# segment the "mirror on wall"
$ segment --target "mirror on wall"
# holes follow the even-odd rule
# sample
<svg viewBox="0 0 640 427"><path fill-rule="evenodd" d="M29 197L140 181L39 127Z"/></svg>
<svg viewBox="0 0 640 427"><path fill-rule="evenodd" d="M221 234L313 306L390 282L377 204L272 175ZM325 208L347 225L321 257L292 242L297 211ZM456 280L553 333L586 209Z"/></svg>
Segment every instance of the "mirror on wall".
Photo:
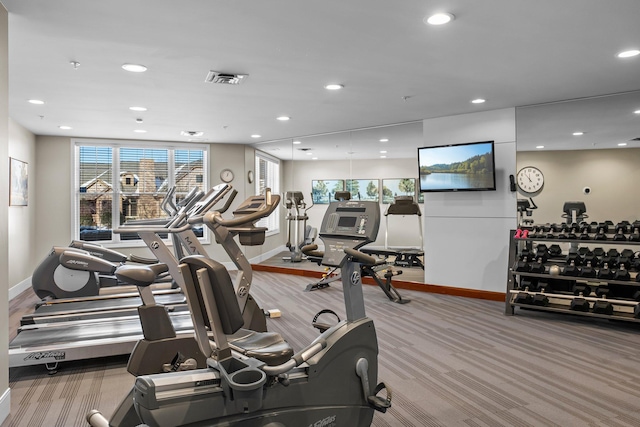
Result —
<svg viewBox="0 0 640 427"><path fill-rule="evenodd" d="M253 144L253 147L281 160L283 167L283 181L280 192L301 191L308 208L312 200L316 204L307 211L309 226L319 228L327 206L338 188L351 191L354 196L364 200L379 200L382 213L389 205L382 203L383 185L418 177L417 148L423 145L423 121L407 123L295 138ZM390 232L388 239L389 245L401 246L403 242L411 247L420 245L418 217L413 221L408 221ZM384 246L386 222L383 218L375 246ZM425 273L421 270L414 275L403 274L402 280L423 282ZM403 181L401 186L393 186L386 192L398 193L398 188L418 194ZM285 221L283 231L285 242L288 225ZM398 224L391 220L391 227Z"/></svg>
<svg viewBox="0 0 640 427"><path fill-rule="evenodd" d="M570 201L584 201L589 222L610 220L615 223L624 220L632 222L640 218L640 201L635 190L640 179L640 90L625 93L516 108L517 171L519 171L518 199L532 199L536 206L530 218L537 224L566 222L562 215L564 203Z"/></svg>

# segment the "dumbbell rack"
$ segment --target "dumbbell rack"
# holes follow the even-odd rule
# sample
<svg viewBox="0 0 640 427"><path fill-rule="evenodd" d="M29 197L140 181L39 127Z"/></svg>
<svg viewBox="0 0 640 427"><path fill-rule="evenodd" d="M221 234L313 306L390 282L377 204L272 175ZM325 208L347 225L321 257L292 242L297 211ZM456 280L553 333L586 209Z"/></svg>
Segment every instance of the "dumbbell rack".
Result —
<svg viewBox="0 0 640 427"><path fill-rule="evenodd" d="M603 279L574 276L560 274L554 275L549 274L549 266L555 264L561 266L565 263L564 258L551 258L545 262L545 273L539 273L516 271L514 266L519 257L519 253L527 242L569 244L575 244L579 246L609 246L619 248L627 247L640 249L640 242L605 240L592 240L545 238L514 238L516 230L511 230L509 238L510 240L507 288L505 302L505 315L515 315L515 307L551 312L558 312L590 317L621 320L632 322L640 322L640 318L635 317L634 310L640 303L631 299L593 297L563 293L543 292L519 289L518 283L522 277L552 280L564 280L584 284L594 288L600 285L613 284L640 287L640 283L635 281L635 276L631 275L630 280L623 281L610 279ZM548 305L535 305L531 303L516 302L526 294L542 296L546 296L548 300ZM613 314L593 313L592 308L597 301L607 301L613 305ZM571 309L571 301L576 298L581 298L589 302L590 311L580 311Z"/></svg>

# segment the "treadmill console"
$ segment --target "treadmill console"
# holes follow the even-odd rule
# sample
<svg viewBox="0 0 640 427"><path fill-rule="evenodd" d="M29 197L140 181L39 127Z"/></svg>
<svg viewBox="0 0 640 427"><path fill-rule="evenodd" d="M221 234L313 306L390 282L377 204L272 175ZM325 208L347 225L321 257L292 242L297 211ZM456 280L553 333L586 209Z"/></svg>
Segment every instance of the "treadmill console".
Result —
<svg viewBox="0 0 640 427"><path fill-rule="evenodd" d="M324 242L325 248L322 264L330 266L340 266L346 257L343 249L348 248L356 249L376 240L380 222L380 210L378 202L366 201L340 201L330 203L323 220L319 235Z"/></svg>

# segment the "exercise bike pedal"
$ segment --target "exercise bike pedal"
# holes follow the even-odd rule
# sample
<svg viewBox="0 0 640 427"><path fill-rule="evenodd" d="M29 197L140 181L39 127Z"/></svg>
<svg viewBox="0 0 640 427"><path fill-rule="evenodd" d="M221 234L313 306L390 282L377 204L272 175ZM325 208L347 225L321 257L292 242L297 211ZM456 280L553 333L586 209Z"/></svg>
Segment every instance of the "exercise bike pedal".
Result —
<svg viewBox="0 0 640 427"><path fill-rule="evenodd" d="M374 395L368 397L368 401L369 405L379 412L386 413L387 409L391 407L392 393L390 388L388 388L384 382L380 382L376 387L374 391ZM384 398L376 395L384 389L386 392L386 397Z"/></svg>
<svg viewBox="0 0 640 427"><path fill-rule="evenodd" d="M330 328L335 325L322 322L318 322L318 318L323 314L331 314L335 316L337 320L336 324L337 323L341 321L340 320L339 316L332 310L328 309L323 309L315 315L312 321L312 326L320 331L321 333L324 332Z"/></svg>

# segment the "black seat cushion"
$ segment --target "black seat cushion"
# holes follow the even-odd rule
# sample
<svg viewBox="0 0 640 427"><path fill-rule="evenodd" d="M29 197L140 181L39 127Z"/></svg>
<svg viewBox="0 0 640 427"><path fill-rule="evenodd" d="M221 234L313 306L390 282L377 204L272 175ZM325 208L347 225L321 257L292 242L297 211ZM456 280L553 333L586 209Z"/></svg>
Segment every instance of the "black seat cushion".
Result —
<svg viewBox="0 0 640 427"><path fill-rule="evenodd" d="M271 366L282 364L289 360L293 355L293 349L288 342L283 339L281 335L275 332L257 332L246 329L241 329L233 335L228 336L228 341L231 348L236 351L248 357L252 357L262 361Z"/></svg>

